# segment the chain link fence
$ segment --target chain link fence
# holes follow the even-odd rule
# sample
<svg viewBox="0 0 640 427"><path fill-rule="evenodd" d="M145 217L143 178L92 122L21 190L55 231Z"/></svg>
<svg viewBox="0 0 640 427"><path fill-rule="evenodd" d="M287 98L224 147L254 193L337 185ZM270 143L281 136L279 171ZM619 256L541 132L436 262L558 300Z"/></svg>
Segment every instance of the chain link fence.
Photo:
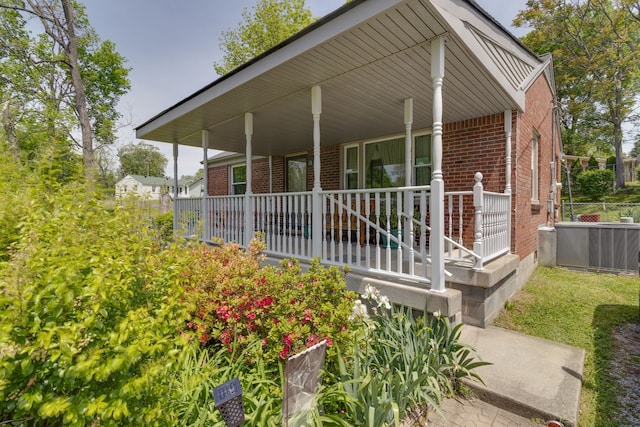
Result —
<svg viewBox="0 0 640 427"><path fill-rule="evenodd" d="M621 222L621 218L632 218L634 223L640 223L640 203L619 203L597 202L575 202L571 204L562 200L561 213L561 221L568 221L601 222Z"/></svg>

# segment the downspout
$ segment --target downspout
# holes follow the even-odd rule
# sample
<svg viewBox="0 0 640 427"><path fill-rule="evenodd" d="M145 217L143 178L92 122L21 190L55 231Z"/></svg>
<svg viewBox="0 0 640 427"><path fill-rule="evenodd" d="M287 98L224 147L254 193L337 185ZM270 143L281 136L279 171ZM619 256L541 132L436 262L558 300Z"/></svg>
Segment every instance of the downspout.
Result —
<svg viewBox="0 0 640 427"><path fill-rule="evenodd" d="M555 149L556 145L556 109L555 98L554 96L552 112L552 127L551 131L552 149L552 158L550 164L550 172L551 178L549 199L547 203L547 226L552 227L555 225L555 211L556 189L557 184L556 171L556 153Z"/></svg>

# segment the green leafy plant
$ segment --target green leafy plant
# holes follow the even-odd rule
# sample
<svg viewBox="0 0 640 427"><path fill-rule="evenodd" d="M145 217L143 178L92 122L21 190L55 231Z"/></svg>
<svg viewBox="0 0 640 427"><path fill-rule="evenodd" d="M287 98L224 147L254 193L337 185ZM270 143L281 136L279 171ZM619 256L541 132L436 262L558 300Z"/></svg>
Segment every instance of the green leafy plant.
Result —
<svg viewBox="0 0 640 427"><path fill-rule="evenodd" d="M243 389L243 403L245 415L245 425L254 426L277 426L281 424L282 413L281 374L282 370L280 366L270 366L259 360L251 364L247 363L249 353L252 353L252 346L260 346L258 341L247 346L242 352L237 349L231 352L223 348L211 353L209 349L193 346L185 352L172 380L169 389L170 398L167 408L173 418L170 424L178 426L225 426L220 410L216 408L211 389L237 377Z"/></svg>
<svg viewBox="0 0 640 427"><path fill-rule="evenodd" d="M343 345L351 340L350 325L348 319L355 295L346 290L343 275L337 268L324 268L318 260L313 260L308 270L303 273L297 260L284 260L280 268L260 265L260 253L265 245L257 238L246 252L233 243L214 248L201 246L192 250L190 267L183 271L183 280L189 298L195 307L187 326L204 345L221 346L231 349L235 344L244 347L253 342L260 342L262 347L252 347L253 360L263 359L268 363L275 363L326 338L330 353L334 345Z"/></svg>
<svg viewBox="0 0 640 427"><path fill-rule="evenodd" d="M145 219L139 212L119 206L109 210L81 186L69 187L58 187L53 195L46 186L34 188L34 195L25 193L30 200L27 211L20 214L19 238L12 247L9 260L0 267L0 419L13 423L35 425L128 425L163 425L166 378L187 342L179 334L188 313L182 298L183 291L175 268L181 261L175 249L161 251Z"/></svg>
<svg viewBox="0 0 640 427"><path fill-rule="evenodd" d="M583 172L577 176L577 183L582 194L594 201L599 201L609 194L613 192L614 175L612 171L607 169L605 170L596 169L594 170L588 170Z"/></svg>
<svg viewBox="0 0 640 427"><path fill-rule="evenodd" d="M154 225L159 239L163 244L167 244L171 242L173 238L174 234L173 225L173 221L174 217L173 212L168 212L154 218Z"/></svg>
<svg viewBox="0 0 640 427"><path fill-rule="evenodd" d="M334 411L343 410L353 424L371 426L396 425L412 411L422 408L431 407L438 411L443 397L451 395L457 391L460 378L471 376L480 379L473 370L488 363L476 360L473 349L459 342L460 326L451 327L448 320L437 315L430 318L424 316L416 317L411 308L391 306L388 299L372 287L367 287L363 297L372 304L374 316L369 317L367 306L357 300L351 319L361 324L359 339L355 341L353 355L349 358L339 358L339 380L335 381L350 397L341 409L339 403Z"/></svg>

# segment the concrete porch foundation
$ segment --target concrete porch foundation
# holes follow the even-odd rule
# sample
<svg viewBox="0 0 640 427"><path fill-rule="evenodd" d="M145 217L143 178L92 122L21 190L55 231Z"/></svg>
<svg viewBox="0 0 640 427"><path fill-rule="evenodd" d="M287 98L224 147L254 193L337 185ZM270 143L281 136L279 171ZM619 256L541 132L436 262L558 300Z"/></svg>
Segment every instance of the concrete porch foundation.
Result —
<svg viewBox="0 0 640 427"><path fill-rule="evenodd" d="M427 312L432 314L438 311L454 324L462 322L469 325L484 328L490 325L508 300L524 285L535 267L535 256L533 256L521 261L517 255L507 254L487 263L483 270L475 270L466 265L451 263L446 264L445 269L453 275L447 278L445 292L432 292L426 284L414 281L393 278L373 272L368 273L352 270L345 275L346 288L362 295L367 284L377 288L393 302L421 311L427 308ZM268 257L267 262L278 265L280 258ZM305 267L304 260L301 267Z"/></svg>

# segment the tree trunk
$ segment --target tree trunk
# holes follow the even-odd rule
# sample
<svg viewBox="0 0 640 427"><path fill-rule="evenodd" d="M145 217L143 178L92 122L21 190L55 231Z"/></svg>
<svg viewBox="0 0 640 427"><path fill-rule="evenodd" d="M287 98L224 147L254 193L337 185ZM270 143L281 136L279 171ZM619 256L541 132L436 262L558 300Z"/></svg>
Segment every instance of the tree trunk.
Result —
<svg viewBox="0 0 640 427"><path fill-rule="evenodd" d="M623 139L622 126L622 114L621 110L623 105L622 100L622 83L618 80L616 85L615 96L615 101L613 115L613 130L616 158L616 188L625 188L625 178L623 162L624 154L622 150Z"/></svg>
<svg viewBox="0 0 640 427"><path fill-rule="evenodd" d="M18 163L20 163L20 154L17 137L15 132L15 128L11 119L10 112L10 107L11 101L7 99L2 105L2 124L4 128L9 148L11 154Z"/></svg>
<svg viewBox="0 0 640 427"><path fill-rule="evenodd" d="M80 71L78 56L77 38L75 33L73 7L70 0L61 0L63 10L66 22L68 41L66 48L72 80L75 91L76 107L81 129L84 170L85 177L89 183L93 183L95 176L95 159L93 147L91 122L88 112L87 102L84 85Z"/></svg>
<svg viewBox="0 0 640 427"><path fill-rule="evenodd" d="M160 196L160 200L159 209L161 215L166 213L170 211L170 207L171 197L168 192L168 191L165 190L161 190Z"/></svg>

